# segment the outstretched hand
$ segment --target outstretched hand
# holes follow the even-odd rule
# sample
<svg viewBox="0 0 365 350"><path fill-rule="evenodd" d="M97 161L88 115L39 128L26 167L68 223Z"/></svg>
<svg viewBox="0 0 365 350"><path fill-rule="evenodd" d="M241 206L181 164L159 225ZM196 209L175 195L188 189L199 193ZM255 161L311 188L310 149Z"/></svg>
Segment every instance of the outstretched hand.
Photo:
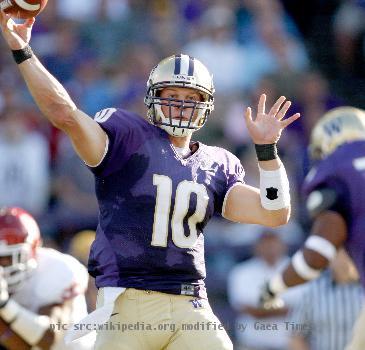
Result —
<svg viewBox="0 0 365 350"><path fill-rule="evenodd" d="M17 50L22 49L28 45L31 37L31 33L33 25L35 21L35 18L28 19L20 24L16 24L13 20L10 15L6 14L3 10L0 13L0 23L2 34L4 38L8 44L11 50Z"/></svg>
<svg viewBox="0 0 365 350"><path fill-rule="evenodd" d="M281 135L281 131L301 116L299 112L285 119L284 118L292 102L288 101L284 102L286 99L283 95L277 100L268 113L265 112L266 95L262 94L259 99L257 115L253 121L252 116L252 111L250 107L248 107L245 113L245 120L248 131L252 139L255 144L272 144L277 142Z"/></svg>

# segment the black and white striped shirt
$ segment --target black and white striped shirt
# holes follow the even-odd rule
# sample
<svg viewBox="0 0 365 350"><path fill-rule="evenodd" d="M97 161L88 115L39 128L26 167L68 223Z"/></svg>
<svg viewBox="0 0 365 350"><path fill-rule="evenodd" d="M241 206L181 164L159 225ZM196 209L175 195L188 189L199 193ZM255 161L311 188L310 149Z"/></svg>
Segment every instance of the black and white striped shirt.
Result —
<svg viewBox="0 0 365 350"><path fill-rule="evenodd" d="M327 270L316 280L310 283L303 297L303 302L294 310L292 319L293 327L296 326L299 331L293 332L306 338L311 350L343 350L350 339L352 334L352 329L361 309L363 301L363 289L359 283L336 284L332 278L331 272Z"/></svg>

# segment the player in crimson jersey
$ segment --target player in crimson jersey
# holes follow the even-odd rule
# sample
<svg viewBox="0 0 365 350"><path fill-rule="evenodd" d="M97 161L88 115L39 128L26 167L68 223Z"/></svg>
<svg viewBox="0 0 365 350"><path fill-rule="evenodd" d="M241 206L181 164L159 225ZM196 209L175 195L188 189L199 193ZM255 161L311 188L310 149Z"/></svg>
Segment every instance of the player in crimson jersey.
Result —
<svg viewBox="0 0 365 350"><path fill-rule="evenodd" d="M84 338L67 347L64 341L65 329L58 325L66 326L81 319L87 314L86 303L84 294L87 287L88 277L86 269L74 258L50 248L41 248L41 239L38 225L30 214L19 208L12 207L0 209L0 343L0 349L16 350L29 349L35 346L40 349L78 349L83 350L92 349L93 341L92 337Z"/></svg>

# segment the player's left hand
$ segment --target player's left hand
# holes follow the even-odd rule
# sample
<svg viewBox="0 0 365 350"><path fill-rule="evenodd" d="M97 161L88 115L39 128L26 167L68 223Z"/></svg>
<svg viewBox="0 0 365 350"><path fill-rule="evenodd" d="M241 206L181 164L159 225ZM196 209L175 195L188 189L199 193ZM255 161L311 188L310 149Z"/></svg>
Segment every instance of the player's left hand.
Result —
<svg viewBox="0 0 365 350"><path fill-rule="evenodd" d="M259 303L261 308L268 310L274 310L279 309L284 307L285 305L284 301L271 291L269 286L269 282L265 282L265 283L261 290L259 297Z"/></svg>
<svg viewBox="0 0 365 350"><path fill-rule="evenodd" d="M246 126L252 139L255 144L272 144L277 142L281 135L282 130L300 117L299 112L285 119L284 118L292 102L288 101L284 102L286 99L283 95L277 100L268 113L265 112L266 95L262 94L259 99L257 115L253 121L252 116L252 111L250 107L247 108L245 115Z"/></svg>

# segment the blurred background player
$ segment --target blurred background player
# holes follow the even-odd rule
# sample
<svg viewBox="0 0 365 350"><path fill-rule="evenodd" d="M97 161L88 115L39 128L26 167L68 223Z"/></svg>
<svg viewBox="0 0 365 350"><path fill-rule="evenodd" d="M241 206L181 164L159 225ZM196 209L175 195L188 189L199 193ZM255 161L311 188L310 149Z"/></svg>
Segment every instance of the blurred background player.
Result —
<svg viewBox="0 0 365 350"><path fill-rule="evenodd" d="M0 209L0 263L1 267L0 282L0 348L10 350L21 350L36 347L40 349L93 349L93 334L67 347L63 339L65 331L70 325L85 316L87 312L84 293L87 287L88 274L85 268L74 258L50 248L41 247L42 242L38 226L32 216L24 210L14 207Z"/></svg>
<svg viewBox="0 0 365 350"><path fill-rule="evenodd" d="M48 168L49 152L48 145L45 137L41 133L34 130L28 130L29 116L21 107L14 107L4 110L0 117L0 206L20 206L34 215L40 215L44 210L48 202L50 186L50 172Z"/></svg>
<svg viewBox="0 0 365 350"><path fill-rule="evenodd" d="M296 288L290 291L282 297L286 304L274 309L266 309L260 305L259 297L263 281L274 275L286 265L289 259L287 255L287 247L279 234L269 229L263 229L254 247L254 256L251 258L235 266L228 276L228 295L232 308L237 312L236 327L235 325L237 343L235 349L266 350L266 349L277 350L283 350L288 348L290 332L286 329L285 324L293 307L297 305L301 298L302 292L302 288ZM272 330L262 330L256 325L276 325L278 329ZM241 328L245 325L245 329Z"/></svg>
<svg viewBox="0 0 365 350"><path fill-rule="evenodd" d="M290 263L281 274L276 275L266 284L261 297L263 302L269 302L282 292L288 288L308 281L318 277L322 271L335 256L338 248L344 246L359 272L361 283L365 285L365 267L364 263L365 245L363 234L365 227L365 111L350 107L340 107L332 110L324 115L312 129L310 150L313 159L318 162L309 173L304 184L304 191L307 196L307 208L313 220L311 234L305 242L303 248L295 253ZM347 350L359 350L365 348L365 338L363 330L365 326L365 308L360 315L354 330L354 337Z"/></svg>
<svg viewBox="0 0 365 350"><path fill-rule="evenodd" d="M291 323L289 328L292 332L289 349L292 350L343 350L350 339L352 334L352 329L361 309L363 302L364 292L359 280L359 275L352 261L343 248L339 248L335 258L331 262L329 268L323 272L319 278L309 283L300 302L295 309L291 318Z"/></svg>

